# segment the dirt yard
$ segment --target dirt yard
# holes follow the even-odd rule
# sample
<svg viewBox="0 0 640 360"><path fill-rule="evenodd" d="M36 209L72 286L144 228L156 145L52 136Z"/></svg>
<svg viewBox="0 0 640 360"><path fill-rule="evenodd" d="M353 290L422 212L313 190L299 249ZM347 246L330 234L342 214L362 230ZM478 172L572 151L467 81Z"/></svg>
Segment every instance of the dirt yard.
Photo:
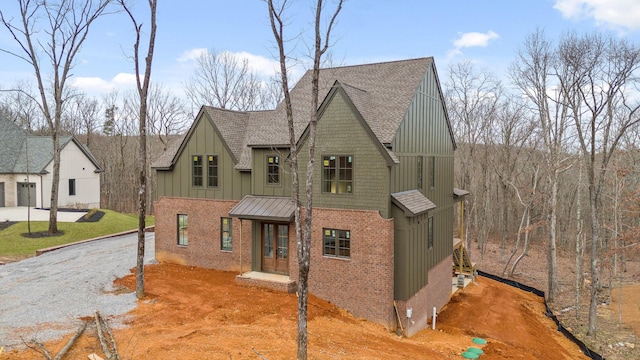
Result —
<svg viewBox="0 0 640 360"><path fill-rule="evenodd" d="M558 254L558 272L560 293L555 303L549 304L558 318L574 335L586 343L590 348L609 360L636 360L640 358L640 255L637 251L628 253L627 270L623 275L621 303L619 295L620 285L617 275L613 283L609 283L608 276L600 280L604 286L598 297L599 301L597 308L597 338L585 335L587 328L589 300L589 289L587 285L582 288L579 312L580 316L576 319L575 300L575 262L573 250L566 251L560 248ZM547 291L547 269L546 244L535 243L531 247L528 254L518 266L513 279L527 285ZM483 258L475 243L472 248L472 259L477 262L479 268L493 274L500 275L505 265L501 260L499 242L494 240L488 244ZM506 258L508 258L512 250L512 246L506 250ZM588 270L587 258L582 268Z"/></svg>
<svg viewBox="0 0 640 360"><path fill-rule="evenodd" d="M114 330L122 359L293 359L296 353L297 299L295 295L235 285L233 273L163 264L147 266L146 271L146 288L148 295L135 310L126 316L126 327ZM587 359L577 347L556 331L554 323L543 315L544 307L540 299L533 295L485 278L478 278L477 285L472 284L456 295L438 317L437 330L426 329L409 339L402 338L378 325L356 318L327 302L311 296L309 310L309 359L462 359L461 353L471 346L482 347L485 353L480 359ZM85 359L92 353L102 354L94 329L90 327L65 359ZM0 359L36 359L43 358L31 350L0 354ZM134 287L135 278L131 275L116 281L125 292ZM63 347L67 339L45 344L55 354ZM488 343L483 346L472 343L474 337L484 338Z"/></svg>

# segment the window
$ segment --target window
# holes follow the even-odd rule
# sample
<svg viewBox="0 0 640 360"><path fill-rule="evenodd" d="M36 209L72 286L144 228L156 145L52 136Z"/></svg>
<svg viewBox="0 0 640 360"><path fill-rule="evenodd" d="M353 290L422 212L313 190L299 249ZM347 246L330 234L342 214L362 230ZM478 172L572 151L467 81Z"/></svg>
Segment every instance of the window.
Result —
<svg viewBox="0 0 640 360"><path fill-rule="evenodd" d="M432 217L428 217L428 248L431 249L433 248L434 244L434 226L433 217L431 216Z"/></svg>
<svg viewBox="0 0 640 360"><path fill-rule="evenodd" d="M350 230L323 229L323 255L328 256L344 258L350 258Z"/></svg>
<svg viewBox="0 0 640 360"><path fill-rule="evenodd" d="M340 194L353 192L353 156L323 156L322 191L326 193L336 193Z"/></svg>
<svg viewBox="0 0 640 360"><path fill-rule="evenodd" d="M429 184L430 188L434 188L435 186L435 157L431 156L430 158L429 156Z"/></svg>
<svg viewBox="0 0 640 360"><path fill-rule="evenodd" d="M192 184L193 186L197 186L199 187L203 185L203 172L202 155L195 155L194 157L193 155L192 176Z"/></svg>
<svg viewBox="0 0 640 360"><path fill-rule="evenodd" d="M267 156L267 184L276 185L280 183L279 178L280 173L279 156Z"/></svg>
<svg viewBox="0 0 640 360"><path fill-rule="evenodd" d="M417 156L417 189L421 190L422 192L423 182L423 157L424 156L421 155Z"/></svg>
<svg viewBox="0 0 640 360"><path fill-rule="evenodd" d="M184 246L188 245L188 218L186 214L178 214L177 217L177 241L178 245L182 245Z"/></svg>
<svg viewBox="0 0 640 360"><path fill-rule="evenodd" d="M232 218L221 218L221 250L226 251L232 251Z"/></svg>
<svg viewBox="0 0 640 360"><path fill-rule="evenodd" d="M69 195L71 196L76 195L76 186L75 179L70 179L68 180L69 190Z"/></svg>
<svg viewBox="0 0 640 360"><path fill-rule="evenodd" d="M217 187L218 185L218 157L214 155L210 155L208 156L207 179L207 186L210 187Z"/></svg>

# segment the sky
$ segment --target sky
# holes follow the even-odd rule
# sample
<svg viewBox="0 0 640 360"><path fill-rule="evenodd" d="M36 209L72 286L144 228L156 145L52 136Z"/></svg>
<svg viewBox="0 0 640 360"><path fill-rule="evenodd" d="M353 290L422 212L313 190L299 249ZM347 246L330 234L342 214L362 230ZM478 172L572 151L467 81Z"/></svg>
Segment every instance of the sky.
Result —
<svg viewBox="0 0 640 360"><path fill-rule="evenodd" d="M330 51L333 65L350 65L433 56L442 82L446 82L448 66L457 62L471 61L480 69L490 70L499 77L503 77L527 35L541 28L551 40L557 40L567 31L582 33L598 31L607 32L640 44L640 0L346 0L332 34ZM279 68L266 3L260 0L160 0L157 12L157 35L152 74L152 80L182 95L183 85L194 71L198 54L207 49L230 52L249 61L250 67L260 75L271 76ZM121 12L99 18L92 26L72 72L71 85L90 95L98 97L115 89L125 89L134 87L133 64L130 58L135 35L130 20ZM313 34L313 1L297 0L288 8L286 33L290 40L286 45L291 56L298 59L300 64L294 68L294 76L300 76L308 63L308 45ZM0 51L0 87L7 88L18 81L33 79L33 70L28 63ZM12 51L21 51L5 28L0 28L0 48ZM135 13L144 24L148 11L146 0L135 0ZM15 14L15 0L1 0L0 9L8 16ZM328 9L332 9L336 0L325 0Z"/></svg>

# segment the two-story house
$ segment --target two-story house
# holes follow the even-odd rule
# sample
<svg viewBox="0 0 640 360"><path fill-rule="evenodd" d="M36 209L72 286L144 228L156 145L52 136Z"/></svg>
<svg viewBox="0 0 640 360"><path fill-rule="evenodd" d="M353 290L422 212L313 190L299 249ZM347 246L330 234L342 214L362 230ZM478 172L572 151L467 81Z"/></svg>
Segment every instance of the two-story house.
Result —
<svg viewBox="0 0 640 360"><path fill-rule="evenodd" d="M434 307L439 309L448 302L451 293L454 187L454 141L433 58L419 59L322 69L320 73L320 108L310 109L311 72L306 73L291 91L295 137L298 143L302 201L308 154L308 124L311 111L318 111L313 188L313 216L309 292L361 317L395 328L398 314L408 336L425 327ZM203 107L188 132L153 164L157 172L156 231L156 258L161 261L240 272L237 282L294 291L298 273L289 152L289 135L283 103L274 110L245 112Z"/></svg>

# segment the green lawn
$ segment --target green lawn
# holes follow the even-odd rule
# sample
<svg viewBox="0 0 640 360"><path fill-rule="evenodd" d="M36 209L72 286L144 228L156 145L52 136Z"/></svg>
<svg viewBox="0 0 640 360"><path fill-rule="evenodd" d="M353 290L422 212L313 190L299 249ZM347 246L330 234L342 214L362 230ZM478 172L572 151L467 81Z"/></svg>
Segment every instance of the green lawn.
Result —
<svg viewBox="0 0 640 360"><path fill-rule="evenodd" d="M35 238L24 237L20 235L28 232L27 222L19 222L8 227L0 231L0 257L18 259L35 255L36 250L53 246L65 244L129 230L137 229L138 225L138 218L136 214L123 214L108 210L102 210L105 214L98 222L76 222L72 223L64 222L58 222L58 230L65 233L61 236L55 236ZM48 222L38 221L40 222L31 222L31 232L40 232L48 230ZM154 218L150 215L146 220L146 225L150 226L154 225Z"/></svg>

